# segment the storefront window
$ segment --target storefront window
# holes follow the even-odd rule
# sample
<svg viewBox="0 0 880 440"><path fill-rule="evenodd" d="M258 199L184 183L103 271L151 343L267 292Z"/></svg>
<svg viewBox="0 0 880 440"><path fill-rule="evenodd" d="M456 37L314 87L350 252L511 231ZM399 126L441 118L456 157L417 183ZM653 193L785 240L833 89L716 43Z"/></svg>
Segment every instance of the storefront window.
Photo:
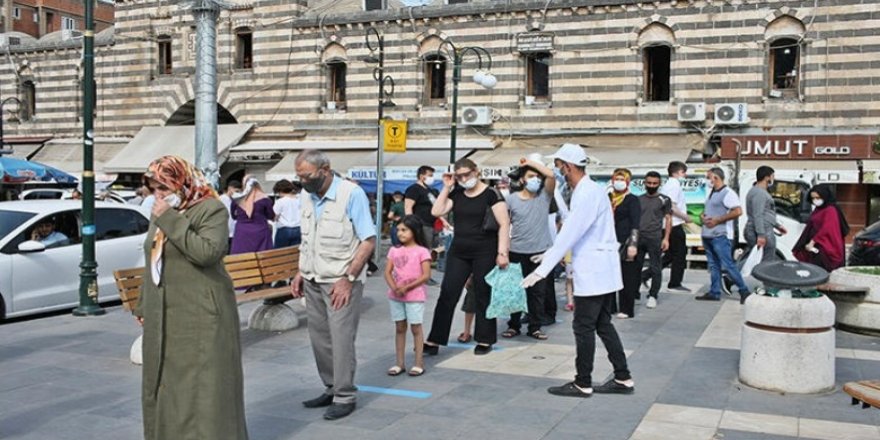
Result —
<svg viewBox="0 0 880 440"><path fill-rule="evenodd" d="M806 195L810 188L804 183L791 182L776 180L775 184L768 189L775 202L777 214L785 216L798 221L803 222L808 218L811 211L809 199Z"/></svg>

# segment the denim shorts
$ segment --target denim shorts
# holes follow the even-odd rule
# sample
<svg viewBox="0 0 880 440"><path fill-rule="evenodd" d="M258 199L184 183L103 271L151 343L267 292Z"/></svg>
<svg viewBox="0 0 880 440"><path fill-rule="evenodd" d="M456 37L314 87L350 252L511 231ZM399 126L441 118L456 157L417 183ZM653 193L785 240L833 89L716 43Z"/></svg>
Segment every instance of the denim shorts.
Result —
<svg viewBox="0 0 880 440"><path fill-rule="evenodd" d="M392 319L394 322L401 321L406 321L410 324L423 324L424 302L406 302L389 299L390 310Z"/></svg>

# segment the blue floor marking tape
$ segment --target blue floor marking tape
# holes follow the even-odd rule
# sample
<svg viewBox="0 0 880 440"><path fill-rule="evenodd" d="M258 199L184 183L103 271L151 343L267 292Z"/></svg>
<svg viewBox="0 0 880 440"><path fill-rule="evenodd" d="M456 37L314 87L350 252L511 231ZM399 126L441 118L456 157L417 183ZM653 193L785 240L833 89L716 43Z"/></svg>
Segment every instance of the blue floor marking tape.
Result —
<svg viewBox="0 0 880 440"><path fill-rule="evenodd" d="M358 390L361 391L380 394L390 395L394 396L415 398L422 399L427 399L431 397L433 393L426 392L407 390L389 388L377 387L361 385L357 385Z"/></svg>
<svg viewBox="0 0 880 440"><path fill-rule="evenodd" d="M468 349L472 349L477 345L474 343L464 343L454 342L450 342L446 345L451 348ZM493 345L493 351L503 351L503 347L497 345Z"/></svg>

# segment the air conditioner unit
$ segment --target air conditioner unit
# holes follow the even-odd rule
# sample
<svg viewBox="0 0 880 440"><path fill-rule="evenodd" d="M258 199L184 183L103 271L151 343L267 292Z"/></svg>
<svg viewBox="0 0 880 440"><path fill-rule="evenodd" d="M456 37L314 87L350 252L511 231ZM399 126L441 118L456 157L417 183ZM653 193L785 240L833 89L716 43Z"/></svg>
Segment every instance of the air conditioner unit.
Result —
<svg viewBox="0 0 880 440"><path fill-rule="evenodd" d="M741 125L748 124L750 120L748 113L748 105L745 103L729 103L727 104L717 104L715 110L715 121L716 125Z"/></svg>
<svg viewBox="0 0 880 440"><path fill-rule="evenodd" d="M693 102L691 103L679 103L677 107L677 118L679 122L702 122L706 120L705 106L705 102Z"/></svg>
<svg viewBox="0 0 880 440"><path fill-rule="evenodd" d="M461 125L492 125L492 111L491 107L485 106L467 106L462 108L461 119Z"/></svg>

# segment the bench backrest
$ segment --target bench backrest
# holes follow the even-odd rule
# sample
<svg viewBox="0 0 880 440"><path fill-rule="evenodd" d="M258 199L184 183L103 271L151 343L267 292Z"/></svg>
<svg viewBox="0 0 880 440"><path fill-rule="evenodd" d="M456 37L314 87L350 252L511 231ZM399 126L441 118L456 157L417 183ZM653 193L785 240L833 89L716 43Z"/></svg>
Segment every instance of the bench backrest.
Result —
<svg viewBox="0 0 880 440"><path fill-rule="evenodd" d="M295 276L298 271L299 253L299 246L288 247L258 252L257 256L262 277L264 283L270 284L277 281L290 281Z"/></svg>
<svg viewBox="0 0 880 440"><path fill-rule="evenodd" d="M142 286L144 273L144 267L125 269L114 271L115 280L124 309L131 312L136 307Z"/></svg>
<svg viewBox="0 0 880 440"><path fill-rule="evenodd" d="M233 285L236 289L263 284L263 281L256 252L231 255L224 257L224 263L226 270L232 279Z"/></svg>
<svg viewBox="0 0 880 440"><path fill-rule="evenodd" d="M299 248L295 246L259 252L231 255L224 257L224 266L232 279L234 287L237 289L264 284L270 284L276 281L288 281L294 277L298 271ZM144 278L144 268L136 268L124 269L113 271L117 287L125 310L132 311L136 307Z"/></svg>

